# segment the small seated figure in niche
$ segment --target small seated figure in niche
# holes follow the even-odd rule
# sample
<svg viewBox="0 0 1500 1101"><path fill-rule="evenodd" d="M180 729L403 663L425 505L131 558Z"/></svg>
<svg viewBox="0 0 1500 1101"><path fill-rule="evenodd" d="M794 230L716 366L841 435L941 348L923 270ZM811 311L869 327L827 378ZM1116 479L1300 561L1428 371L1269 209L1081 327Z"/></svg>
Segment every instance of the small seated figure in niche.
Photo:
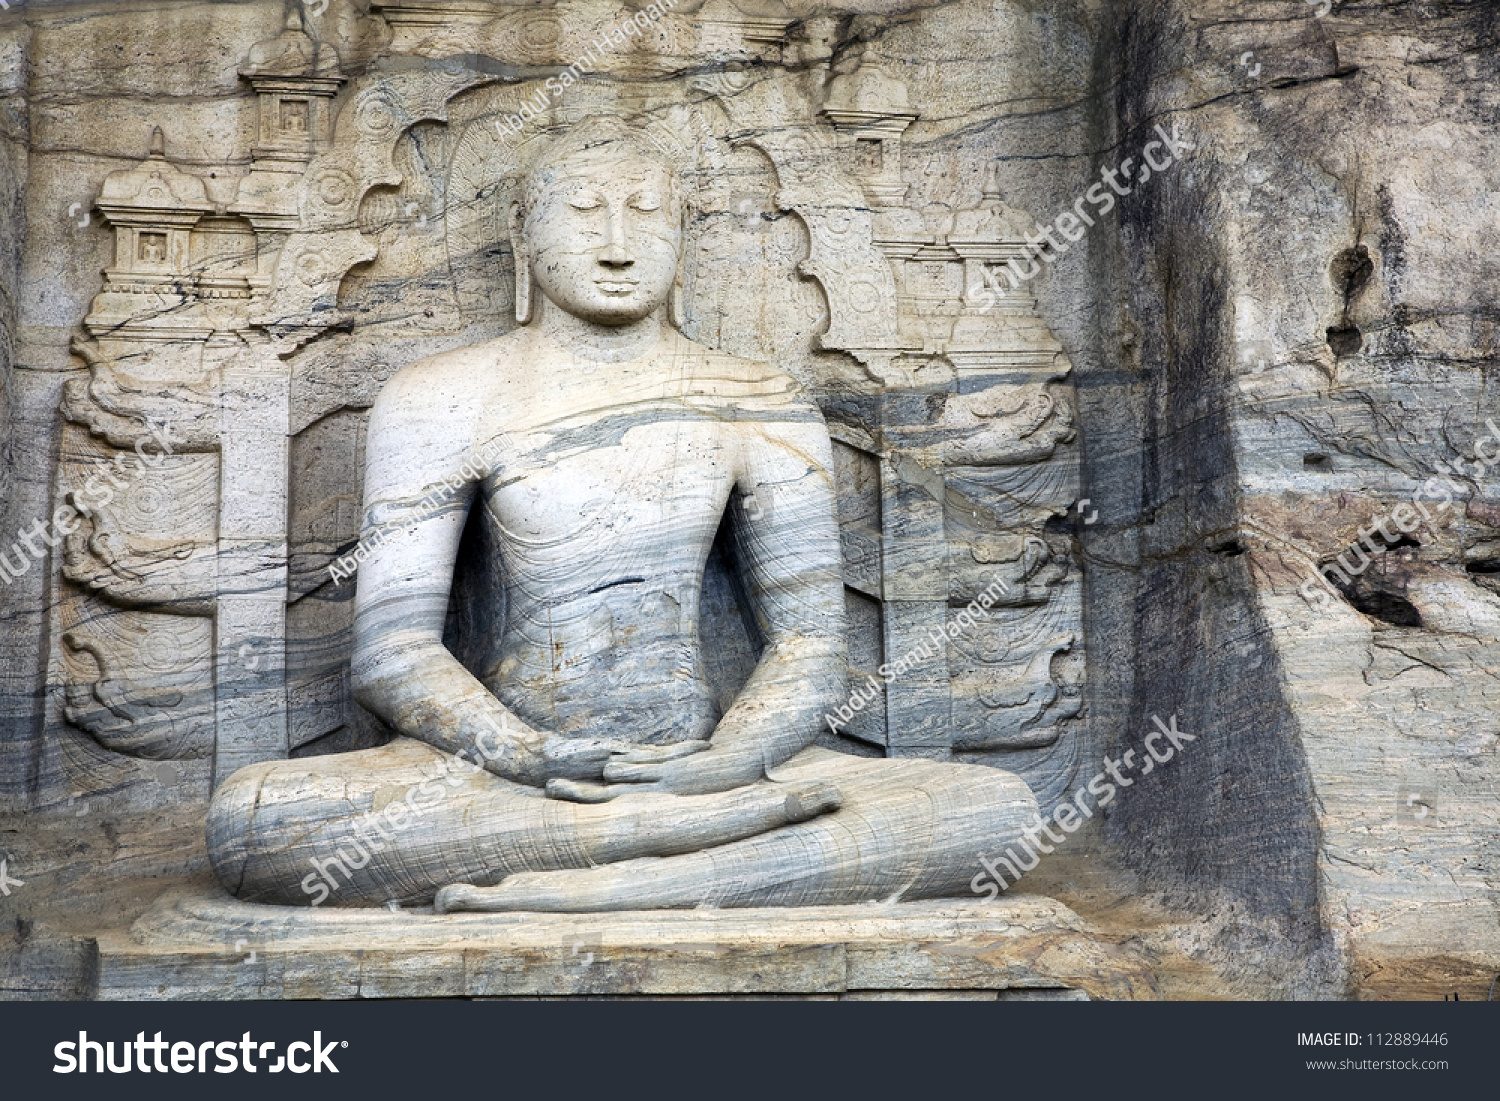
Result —
<svg viewBox="0 0 1500 1101"><path fill-rule="evenodd" d="M234 774L215 795L208 822L210 856L221 883L243 900L376 906L391 900L452 910L592 911L699 906L791 906L968 895L978 856L1020 837L1037 804L1019 777L988 767L909 759L868 759L813 746L821 725L848 697L843 587L829 436L819 410L784 372L691 342L672 324L686 214L680 180L670 165L618 120L589 119L552 141L531 169L512 215L519 327L502 338L424 359L398 372L381 391L368 428L364 529L400 532L371 546L357 573L353 678L357 698L401 735L383 748L253 765ZM705 565L727 511L734 563L765 645L750 677L722 715L705 672L698 621ZM478 509L495 556L482 564L503 596L503 627L490 664L476 677L442 643L459 542L471 509ZM485 471L470 456L498 456Z"/></svg>
<svg viewBox="0 0 1500 1101"><path fill-rule="evenodd" d="M296 134L305 134L308 130L308 114L309 106L306 101L296 100L287 100L281 102L281 129L285 132Z"/></svg>
<svg viewBox="0 0 1500 1101"><path fill-rule="evenodd" d="M159 234L143 234L140 239L139 257L141 262L152 264L162 264L165 260L165 245L164 240Z"/></svg>

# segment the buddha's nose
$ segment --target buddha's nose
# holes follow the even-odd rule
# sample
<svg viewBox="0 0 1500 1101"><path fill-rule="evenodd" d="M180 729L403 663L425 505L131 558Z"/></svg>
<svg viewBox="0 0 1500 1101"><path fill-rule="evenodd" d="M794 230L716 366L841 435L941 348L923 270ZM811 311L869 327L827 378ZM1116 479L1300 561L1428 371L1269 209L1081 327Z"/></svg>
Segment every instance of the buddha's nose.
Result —
<svg viewBox="0 0 1500 1101"><path fill-rule="evenodd" d="M616 215L608 218L607 240L598 257L600 263L610 267L623 268L633 265L633 256L627 247L623 231L622 218Z"/></svg>
<svg viewBox="0 0 1500 1101"><path fill-rule="evenodd" d="M633 264L633 258L629 251L620 243L609 243L600 253L598 259L600 263L608 267L625 268Z"/></svg>

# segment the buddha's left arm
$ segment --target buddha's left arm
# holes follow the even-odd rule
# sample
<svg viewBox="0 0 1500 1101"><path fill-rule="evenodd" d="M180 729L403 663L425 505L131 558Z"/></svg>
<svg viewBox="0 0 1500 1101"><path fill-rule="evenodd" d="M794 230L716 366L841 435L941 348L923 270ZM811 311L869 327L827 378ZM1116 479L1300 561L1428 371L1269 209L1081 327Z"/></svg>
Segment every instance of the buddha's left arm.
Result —
<svg viewBox="0 0 1500 1101"><path fill-rule="evenodd" d="M789 396L758 421L741 422L736 496L730 503L733 557L765 645L757 666L712 735L710 750L659 765L611 764L605 768L606 780L652 783L681 794L724 790L757 780L814 741L826 715L845 701L847 682L844 602L838 529L835 521L832 447L817 406L801 396Z"/></svg>

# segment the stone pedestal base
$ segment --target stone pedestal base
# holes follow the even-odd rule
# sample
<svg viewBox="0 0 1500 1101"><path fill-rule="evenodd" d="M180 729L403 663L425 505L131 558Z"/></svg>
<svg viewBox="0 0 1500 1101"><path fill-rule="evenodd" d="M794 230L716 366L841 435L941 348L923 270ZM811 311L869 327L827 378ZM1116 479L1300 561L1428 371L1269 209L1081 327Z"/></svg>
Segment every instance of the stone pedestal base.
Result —
<svg viewBox="0 0 1500 1101"><path fill-rule="evenodd" d="M305 909L241 903L221 893L197 892L164 895L126 934L98 938L99 999L331 999L443 997L790 996L806 998L1152 998L1156 983L1141 959L1112 939L1093 934L1074 913L1053 900L1015 897L989 902L947 901L792 909L663 911L557 915L532 913L435 915L428 911Z"/></svg>

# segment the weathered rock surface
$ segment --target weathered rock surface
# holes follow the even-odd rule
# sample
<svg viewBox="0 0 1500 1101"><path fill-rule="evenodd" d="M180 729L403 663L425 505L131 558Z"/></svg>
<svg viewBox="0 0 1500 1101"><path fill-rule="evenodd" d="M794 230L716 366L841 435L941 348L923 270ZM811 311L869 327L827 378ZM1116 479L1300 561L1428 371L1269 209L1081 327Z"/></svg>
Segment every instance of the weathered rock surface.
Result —
<svg viewBox="0 0 1500 1101"><path fill-rule="evenodd" d="M166 896L123 935L103 937L98 948L98 997L109 999L170 998L297 998L788 995L807 997L1104 998L1151 999L1155 993L1151 975L1135 952L1100 937L1063 906L1050 900L1014 898L1000 903L927 903L706 912L628 912L609 915L435 915L425 912L311 910L240 903L214 893Z"/></svg>

